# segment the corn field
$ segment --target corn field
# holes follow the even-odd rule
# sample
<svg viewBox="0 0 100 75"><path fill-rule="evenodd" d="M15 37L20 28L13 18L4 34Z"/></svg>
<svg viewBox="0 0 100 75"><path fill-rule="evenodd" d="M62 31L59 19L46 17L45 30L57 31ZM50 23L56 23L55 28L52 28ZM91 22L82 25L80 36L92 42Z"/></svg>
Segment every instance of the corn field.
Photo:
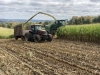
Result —
<svg viewBox="0 0 100 75"><path fill-rule="evenodd" d="M90 25L73 25L62 27L57 30L57 34L58 38L64 38L70 40L82 41L95 42L100 42L100 24L94 24Z"/></svg>

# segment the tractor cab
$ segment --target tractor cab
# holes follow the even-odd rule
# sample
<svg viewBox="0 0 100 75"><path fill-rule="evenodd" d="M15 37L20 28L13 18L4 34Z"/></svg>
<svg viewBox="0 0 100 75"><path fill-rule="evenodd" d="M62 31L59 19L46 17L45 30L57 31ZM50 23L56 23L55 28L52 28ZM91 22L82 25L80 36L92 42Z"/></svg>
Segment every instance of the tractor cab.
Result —
<svg viewBox="0 0 100 75"><path fill-rule="evenodd" d="M42 25L40 24L34 24L36 25L31 25L31 30L33 34L43 35L47 35L47 31L42 29Z"/></svg>
<svg viewBox="0 0 100 75"><path fill-rule="evenodd" d="M36 35L38 31L38 30L42 30L42 29L41 25L31 25L31 29Z"/></svg>

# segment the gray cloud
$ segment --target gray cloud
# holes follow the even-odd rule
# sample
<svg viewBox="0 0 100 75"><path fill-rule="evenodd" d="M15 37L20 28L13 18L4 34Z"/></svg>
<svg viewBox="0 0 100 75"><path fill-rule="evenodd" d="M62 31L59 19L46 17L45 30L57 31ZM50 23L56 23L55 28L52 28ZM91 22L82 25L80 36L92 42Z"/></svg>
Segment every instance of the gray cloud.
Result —
<svg viewBox="0 0 100 75"><path fill-rule="evenodd" d="M92 2L100 2L100 0L89 0Z"/></svg>
<svg viewBox="0 0 100 75"><path fill-rule="evenodd" d="M80 1L78 0L59 0L61 1L57 0L33 0L35 1L31 0L0 0L0 14L1 12L0 18L28 18L32 16L34 14L41 11L41 12L45 12L53 15L58 19L62 19L65 18L63 19L69 18L73 16L91 15L100 15L99 13L100 11L100 7L99 9L100 5L99 0L83 0L85 1L81 0ZM40 18L38 15L37 19L41 19L43 18ZM47 19L46 15L44 18L45 19ZM99 2L97 3L94 2Z"/></svg>

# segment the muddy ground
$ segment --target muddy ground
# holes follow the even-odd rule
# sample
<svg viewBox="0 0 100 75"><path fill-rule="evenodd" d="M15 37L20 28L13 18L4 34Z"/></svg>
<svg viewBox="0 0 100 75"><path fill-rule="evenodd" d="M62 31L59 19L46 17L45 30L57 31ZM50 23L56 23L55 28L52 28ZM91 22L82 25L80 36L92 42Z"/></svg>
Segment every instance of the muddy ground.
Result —
<svg viewBox="0 0 100 75"><path fill-rule="evenodd" d="M27 42L19 40L9 39L0 39L0 75L100 75L100 45L96 45L98 44L83 42L85 43L72 41L65 40L55 39L51 42L33 43L35 42Z"/></svg>

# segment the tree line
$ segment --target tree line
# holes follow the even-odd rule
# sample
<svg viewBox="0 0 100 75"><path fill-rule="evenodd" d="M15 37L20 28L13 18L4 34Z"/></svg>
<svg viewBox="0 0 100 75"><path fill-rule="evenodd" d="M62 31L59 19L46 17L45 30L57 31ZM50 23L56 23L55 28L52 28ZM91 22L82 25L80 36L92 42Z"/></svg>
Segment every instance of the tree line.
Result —
<svg viewBox="0 0 100 75"><path fill-rule="evenodd" d="M79 16L73 16L68 22L69 25L73 25L86 24L99 23L100 23L100 16L93 16L95 17L89 16L83 16L77 17Z"/></svg>
<svg viewBox="0 0 100 75"><path fill-rule="evenodd" d="M13 28L13 23L7 23L1 22L0 25L0 27L9 28Z"/></svg>
<svg viewBox="0 0 100 75"><path fill-rule="evenodd" d="M12 28L13 29L16 25L20 24L24 24L20 22L0 22L0 27L8 28ZM29 22L24 26L27 27L34 24L42 24L44 27L44 25L48 25L48 24L53 22L50 21L47 21L43 22Z"/></svg>
<svg viewBox="0 0 100 75"><path fill-rule="evenodd" d="M96 23L100 23L100 15L98 16L93 16L95 17L91 16L83 16L77 17L79 16L73 16L68 22L69 25L75 25L88 24ZM21 22L0 22L0 27L10 28L14 28L15 25L21 24ZM46 21L44 22L39 22L37 23L44 25L42 26L47 25L53 22L49 21ZM25 24L26 27L30 25L35 24L35 22L28 22L26 26Z"/></svg>

